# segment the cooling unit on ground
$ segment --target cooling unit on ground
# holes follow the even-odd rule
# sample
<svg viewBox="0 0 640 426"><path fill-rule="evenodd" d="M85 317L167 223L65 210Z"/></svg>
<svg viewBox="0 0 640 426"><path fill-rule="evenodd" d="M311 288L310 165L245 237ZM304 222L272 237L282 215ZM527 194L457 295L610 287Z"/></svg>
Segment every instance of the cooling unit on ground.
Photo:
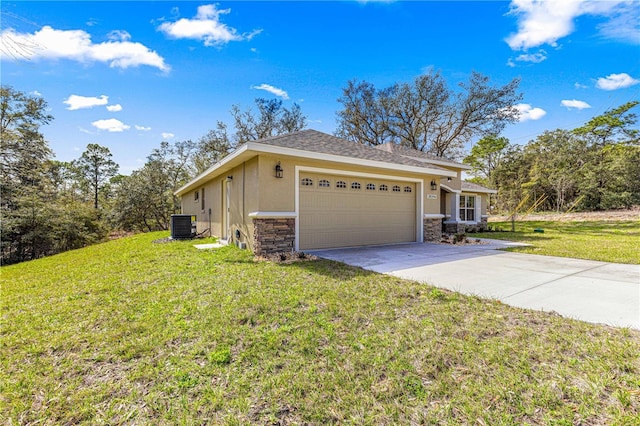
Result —
<svg viewBox="0 0 640 426"><path fill-rule="evenodd" d="M191 215L183 214L175 214L171 216L171 239L187 239L194 238L196 234L196 217Z"/></svg>

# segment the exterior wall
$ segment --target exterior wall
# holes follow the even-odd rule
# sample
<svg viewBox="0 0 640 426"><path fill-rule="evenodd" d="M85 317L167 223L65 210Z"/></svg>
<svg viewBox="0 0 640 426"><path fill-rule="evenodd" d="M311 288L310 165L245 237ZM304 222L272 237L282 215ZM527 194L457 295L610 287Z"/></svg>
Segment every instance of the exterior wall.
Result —
<svg viewBox="0 0 640 426"><path fill-rule="evenodd" d="M253 240L252 244L253 250L256 255L267 255L293 251L295 242L295 218L253 218Z"/></svg>
<svg viewBox="0 0 640 426"><path fill-rule="evenodd" d="M197 223L197 233L205 232L209 228L211 235L220 235L221 227L221 210L215 208L221 198L221 191L220 178L217 178L196 189L184 195L181 200L181 207L182 213L187 214L195 215ZM204 189L204 209L202 209L203 191ZM198 199L195 198L196 191L198 194ZM211 208L211 213L208 212Z"/></svg>
<svg viewBox="0 0 640 426"><path fill-rule="evenodd" d="M302 158L260 154L259 159L259 193L262 194L259 201L259 211L274 212L295 212L295 187L299 183L295 181L295 170L296 166L314 167L365 173L372 173L387 176L398 176L423 180L423 198L424 202L423 209L424 213L430 213L435 214L440 213L439 177L435 176L415 173L401 173L394 171L380 170L340 163L331 163L324 161L315 161ZM283 171L283 178L275 178L275 166L279 161ZM435 180L438 185L436 191L431 190L430 185L431 180ZM430 194L437 198L429 198Z"/></svg>
<svg viewBox="0 0 640 426"><path fill-rule="evenodd" d="M259 202L259 175L258 158L255 157L234 168L225 174L225 180L228 176L232 177L231 182L228 186L229 194L229 229L230 231L229 240L235 243L239 242L243 242L247 244L248 248L253 249L253 243L254 225L253 220L249 217L249 213L258 210ZM223 214L222 203L217 208Z"/></svg>

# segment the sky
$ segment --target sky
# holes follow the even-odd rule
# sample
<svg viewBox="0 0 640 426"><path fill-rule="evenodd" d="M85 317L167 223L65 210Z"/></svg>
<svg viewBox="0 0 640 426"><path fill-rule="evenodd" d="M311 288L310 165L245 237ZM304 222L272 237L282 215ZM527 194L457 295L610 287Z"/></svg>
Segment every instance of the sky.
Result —
<svg viewBox="0 0 640 426"><path fill-rule="evenodd" d="M454 89L475 71L488 76L492 85L500 86L520 77L520 122L510 125L502 132L512 143L525 144L546 130L576 128L595 116L627 102L640 99L640 1L515 0L511 1L229 1L212 2L170 1L44 1L1 1L0 75L2 84L46 99L53 122L40 128L59 161L76 160L91 142L108 147L124 175L143 166L148 155L164 141L198 140L221 121L232 127L231 106L238 105L242 111L254 106L254 98L281 99L286 109L297 103L307 117L308 128L332 134L337 128L336 113L342 108L338 100L348 80L367 81L381 89L398 82L409 82L425 72L438 71Z"/></svg>

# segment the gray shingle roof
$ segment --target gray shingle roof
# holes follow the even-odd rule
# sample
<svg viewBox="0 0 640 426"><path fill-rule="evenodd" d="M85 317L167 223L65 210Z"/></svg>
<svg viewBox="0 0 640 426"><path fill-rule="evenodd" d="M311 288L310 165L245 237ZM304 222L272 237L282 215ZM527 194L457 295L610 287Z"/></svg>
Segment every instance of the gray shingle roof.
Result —
<svg viewBox="0 0 640 426"><path fill-rule="evenodd" d="M378 146L375 148L382 150L405 156L420 158L427 161L431 160L436 161L441 163L445 163L449 164L454 167L462 167L466 168L466 166L457 162L441 157L436 156L425 152L410 148L405 147L391 142L386 143Z"/></svg>
<svg viewBox="0 0 640 426"><path fill-rule="evenodd" d="M461 184L461 188L463 191L474 192L491 192L496 191L478 184L466 181L462 181Z"/></svg>
<svg viewBox="0 0 640 426"><path fill-rule="evenodd" d="M255 141L255 143L270 145L319 153L337 155L354 158L416 167L447 170L439 166L392 152L353 142L324 133L310 129L297 132L267 138ZM452 162L452 166L459 164Z"/></svg>

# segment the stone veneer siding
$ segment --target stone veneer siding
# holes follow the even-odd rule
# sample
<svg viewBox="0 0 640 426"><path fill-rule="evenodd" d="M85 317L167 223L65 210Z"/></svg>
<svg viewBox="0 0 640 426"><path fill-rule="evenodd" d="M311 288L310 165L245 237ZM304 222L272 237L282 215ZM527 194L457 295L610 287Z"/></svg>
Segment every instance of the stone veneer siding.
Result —
<svg viewBox="0 0 640 426"><path fill-rule="evenodd" d="M295 218L253 218L254 230L254 253L257 255L268 255L276 253L290 252L295 249Z"/></svg>
<svg viewBox="0 0 640 426"><path fill-rule="evenodd" d="M464 223L459 222L455 222L447 221L442 223L444 223L444 232L448 234L461 234L465 233L466 228Z"/></svg>
<svg viewBox="0 0 640 426"><path fill-rule="evenodd" d="M442 237L442 219L438 218L423 218L423 242L439 242Z"/></svg>

